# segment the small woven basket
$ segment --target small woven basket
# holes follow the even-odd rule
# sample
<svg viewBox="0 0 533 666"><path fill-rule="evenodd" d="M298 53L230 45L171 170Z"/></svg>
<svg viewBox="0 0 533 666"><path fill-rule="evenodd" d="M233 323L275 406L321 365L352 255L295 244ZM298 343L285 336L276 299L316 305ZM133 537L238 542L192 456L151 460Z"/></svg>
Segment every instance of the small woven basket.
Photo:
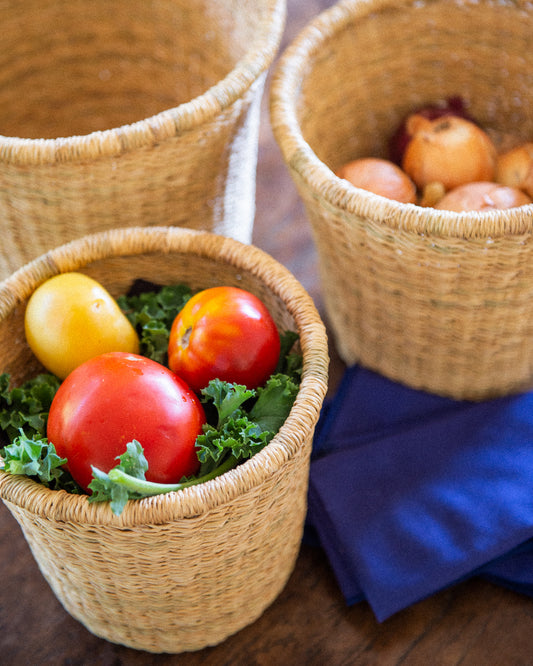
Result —
<svg viewBox="0 0 533 666"><path fill-rule="evenodd" d="M503 211L455 213L394 202L353 187L332 173L346 161L365 156L388 157L388 139L405 115L420 106L461 95L470 113L497 138L512 133L517 140L533 140L533 8L528 1L450 0L344 0L318 16L300 34L281 57L273 77L270 102L274 134L307 210L317 249L326 310L339 353L347 364L360 363L406 385L457 398L482 399L531 387L533 380L533 205Z"/></svg>
<svg viewBox="0 0 533 666"><path fill-rule="evenodd" d="M0 472L0 496L19 523L41 571L66 610L97 636L134 648L152 652L177 652L195 650L218 643L258 618L280 593L293 569L299 549L305 516L309 460L313 433L327 388L328 358L326 332L310 296L285 267L255 247L205 232L177 228L155 227L111 230L79 239L59 247L29 263L0 284L0 370L10 372L17 384L42 370L26 345L23 327L25 305L32 292L42 281L60 272L79 270L99 280L116 296L126 291L136 277L163 284L185 283L195 288L232 284L250 290L264 301L280 328L298 331L304 363L301 387L288 419L266 448L235 469L211 481L178 492L128 502L121 516L115 516L107 503L89 503L86 496L53 491L29 479Z"/></svg>
<svg viewBox="0 0 533 666"><path fill-rule="evenodd" d="M266 74L277 52L285 21L287 0L90 0L7 0L0 4L0 19L3 35L0 56L0 211L1 224L0 279L47 250L83 235L124 226L167 225L184 226L230 236L247 243L251 241L255 208L255 181L261 101Z"/></svg>

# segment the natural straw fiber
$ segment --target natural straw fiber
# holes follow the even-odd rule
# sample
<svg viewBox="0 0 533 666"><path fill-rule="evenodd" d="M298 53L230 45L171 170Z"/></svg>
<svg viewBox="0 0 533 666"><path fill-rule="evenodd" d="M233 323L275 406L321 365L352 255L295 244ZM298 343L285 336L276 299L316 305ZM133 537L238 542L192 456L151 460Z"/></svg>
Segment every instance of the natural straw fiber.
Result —
<svg viewBox="0 0 533 666"><path fill-rule="evenodd" d="M470 113L495 136L512 133L518 141L533 139L533 12L531 3L522 0L497 2L486 0L346 0L325 11L301 32L280 59L272 81L271 114L274 133L305 206L317 247L326 310L339 351L347 364L360 363L407 385L458 398L481 399L531 387L533 375L533 277L532 206L488 213L454 213L393 202L350 186L332 172L346 161L365 156L388 157L388 139L406 114L422 105L461 95Z"/></svg>
<svg viewBox="0 0 533 666"><path fill-rule="evenodd" d="M251 242L255 209L255 182L261 100L267 71L277 51L285 22L286 0L91 0L8 0L0 4L0 19L3 34L0 61L0 216L1 231L0 279L50 248L89 233L126 226L175 225L205 230Z"/></svg>
<svg viewBox="0 0 533 666"><path fill-rule="evenodd" d="M50 490L28 479L0 473L0 496L20 525L43 574L65 609L96 635L127 646L153 652L182 652L215 644L257 619L279 594L292 571L299 549L305 516L309 461L313 432L327 388L328 356L325 329L310 297L289 271L257 248L205 232L164 227L113 230L80 239L53 250L24 267L0 284L0 370L10 372L18 383L40 371L24 340L23 319L27 298L42 281L60 272L79 270L99 280L116 296L126 291L136 277L164 284L185 282L195 288L232 284L252 291L266 303L280 328L298 331L304 363L301 387L288 419L267 447L237 468L209 482L174 493L129 502L120 517L113 515L107 503L88 503L87 497Z"/></svg>

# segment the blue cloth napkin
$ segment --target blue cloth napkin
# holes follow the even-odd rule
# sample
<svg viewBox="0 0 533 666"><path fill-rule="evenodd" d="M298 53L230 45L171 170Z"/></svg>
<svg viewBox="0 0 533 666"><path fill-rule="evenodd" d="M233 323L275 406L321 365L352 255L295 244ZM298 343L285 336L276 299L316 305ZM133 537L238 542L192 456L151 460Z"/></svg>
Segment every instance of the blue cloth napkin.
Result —
<svg viewBox="0 0 533 666"><path fill-rule="evenodd" d="M476 574L520 592L533 595L533 392L479 403L456 401L408 388L357 366L347 369L334 399L325 406L316 430L310 474L308 524L314 529L329 560L348 604L367 599L379 621L442 589Z"/></svg>

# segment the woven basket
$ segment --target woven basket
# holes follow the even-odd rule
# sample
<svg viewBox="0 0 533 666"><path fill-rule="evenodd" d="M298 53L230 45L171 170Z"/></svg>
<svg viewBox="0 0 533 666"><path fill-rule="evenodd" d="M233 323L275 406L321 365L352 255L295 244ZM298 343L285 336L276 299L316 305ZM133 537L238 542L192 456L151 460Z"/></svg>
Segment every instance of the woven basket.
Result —
<svg viewBox="0 0 533 666"><path fill-rule="evenodd" d="M3 34L0 55L0 182L0 216L1 222L0 279L46 250L83 235L124 226L175 225L210 231L250 243L255 209L255 181L261 101L266 73L278 48L287 12L284 0L94 0L8 0L0 4L0 19Z"/></svg>
<svg viewBox="0 0 533 666"><path fill-rule="evenodd" d="M499 2L480 0L345 0L325 11L301 32L280 59L273 78L270 103L274 134L305 206L317 248L326 312L339 353L347 364L360 363L406 385L457 398L480 399L530 388L533 376L533 206L487 213L453 213L391 201L358 189L335 176L333 171L347 160L370 155L388 157L388 139L403 117L415 108L460 94L472 115L496 137L511 133L519 140L533 139L533 8L527 1Z"/></svg>
<svg viewBox="0 0 533 666"><path fill-rule="evenodd" d="M237 468L209 482L174 493L128 502L121 516L113 515L107 503L88 503L87 497L50 490L27 478L0 473L0 496L22 528L40 569L66 610L96 635L127 646L153 652L177 652L195 650L217 643L257 619L279 594L292 571L299 549L305 516L309 458L314 429L326 390L328 365L327 341L324 327L309 295L285 268L257 248L205 232L175 228L150 228L112 230L75 240L34 260L0 284L0 367L20 382L41 370L24 340L23 317L27 298L44 279L63 271L80 270L101 281L116 296L126 291L135 277L163 283L186 283L194 288L233 284L252 291L266 303L280 328L298 331L304 363L301 388L288 419L267 447Z"/></svg>

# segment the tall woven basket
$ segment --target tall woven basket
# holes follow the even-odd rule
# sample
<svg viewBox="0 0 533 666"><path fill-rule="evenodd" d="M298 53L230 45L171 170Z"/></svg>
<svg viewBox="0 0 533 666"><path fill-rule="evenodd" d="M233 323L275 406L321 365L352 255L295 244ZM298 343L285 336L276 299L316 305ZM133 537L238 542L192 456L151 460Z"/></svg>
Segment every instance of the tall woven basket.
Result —
<svg viewBox="0 0 533 666"><path fill-rule="evenodd" d="M340 355L348 364L360 363L406 385L457 398L482 399L531 387L533 380L533 206L483 213L455 213L397 203L353 187L333 174L346 161L365 156L388 157L388 140L405 115L423 105L460 95L472 116L497 138L513 133L515 140L533 141L533 7L523 0L496 2L484 0L345 0L325 11L303 30L282 56L274 74L271 95L271 116L274 133L305 206L317 247L326 311Z"/></svg>
<svg viewBox="0 0 533 666"><path fill-rule="evenodd" d="M0 279L47 250L85 234L126 226L175 225L207 230L249 243L252 237L260 107L266 73L278 49L286 17L286 0L90 0L7 0L0 4L0 20L3 35L0 56L0 221L2 237L0 252Z"/></svg>
<svg viewBox="0 0 533 666"><path fill-rule="evenodd" d="M309 459L313 433L327 387L328 357L325 329L309 295L284 267L255 247L208 233L172 227L116 229L79 239L54 249L20 269L0 285L0 370L10 372L16 383L35 375L41 369L25 343L23 324L25 305L31 293L42 281L60 272L78 270L96 278L116 296L126 291L136 277L164 284L186 283L195 288L232 284L250 290L264 301L281 329L298 331L304 363L301 387L288 419L267 447L239 467L211 481L178 492L128 502L121 516L114 516L107 503L88 503L87 497L49 489L29 479L0 473L0 496L19 523L41 571L66 610L97 636L137 649L171 653L194 650L217 643L257 619L280 593L293 569L299 549L305 516Z"/></svg>

